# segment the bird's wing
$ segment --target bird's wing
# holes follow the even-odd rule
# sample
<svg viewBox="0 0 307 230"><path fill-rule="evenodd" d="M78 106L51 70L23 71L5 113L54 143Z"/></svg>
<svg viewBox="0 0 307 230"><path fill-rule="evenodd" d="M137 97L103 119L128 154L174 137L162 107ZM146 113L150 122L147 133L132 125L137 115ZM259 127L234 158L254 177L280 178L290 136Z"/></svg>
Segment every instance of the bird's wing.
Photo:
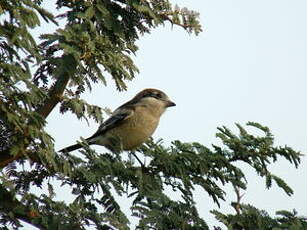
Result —
<svg viewBox="0 0 307 230"><path fill-rule="evenodd" d="M102 123L98 129L91 137L90 137L86 139L89 140L103 134L109 130L117 126L123 121L127 119L133 115L134 111L133 109L127 108L126 109L118 108L119 109L115 110L111 117L109 117L106 121Z"/></svg>

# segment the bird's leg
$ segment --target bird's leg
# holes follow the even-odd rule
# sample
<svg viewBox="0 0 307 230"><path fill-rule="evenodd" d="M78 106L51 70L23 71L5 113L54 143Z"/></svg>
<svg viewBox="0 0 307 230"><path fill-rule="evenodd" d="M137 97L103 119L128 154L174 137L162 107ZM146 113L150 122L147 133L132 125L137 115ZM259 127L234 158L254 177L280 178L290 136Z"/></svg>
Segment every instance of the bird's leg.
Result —
<svg viewBox="0 0 307 230"><path fill-rule="evenodd" d="M135 159L139 162L142 167L146 166L142 163L142 162L138 157L134 151L131 151L130 154L133 155Z"/></svg>

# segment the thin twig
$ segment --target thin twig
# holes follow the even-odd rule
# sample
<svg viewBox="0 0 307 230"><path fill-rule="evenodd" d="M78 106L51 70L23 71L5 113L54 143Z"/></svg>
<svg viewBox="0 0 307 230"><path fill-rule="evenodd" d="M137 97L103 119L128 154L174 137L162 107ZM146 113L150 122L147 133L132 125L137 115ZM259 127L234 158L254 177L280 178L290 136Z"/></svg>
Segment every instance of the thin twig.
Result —
<svg viewBox="0 0 307 230"><path fill-rule="evenodd" d="M131 152L131 153L136 159L140 164L143 168L145 166L142 162L137 156L134 152Z"/></svg>

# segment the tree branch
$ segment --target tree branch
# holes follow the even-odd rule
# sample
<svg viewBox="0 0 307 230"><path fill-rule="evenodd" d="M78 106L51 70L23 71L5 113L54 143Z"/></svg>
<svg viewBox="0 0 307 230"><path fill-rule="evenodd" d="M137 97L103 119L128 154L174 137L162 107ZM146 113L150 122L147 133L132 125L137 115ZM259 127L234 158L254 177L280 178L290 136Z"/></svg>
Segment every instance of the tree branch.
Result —
<svg viewBox="0 0 307 230"><path fill-rule="evenodd" d="M71 55L63 55L61 64L63 65L57 68L61 68L62 72L53 86L50 90L48 96L44 102L35 112L36 112L42 116L43 118L47 118L48 116L51 112L62 99L63 94L66 87L68 83L70 78L74 73L76 71L76 67L77 63L75 62L75 58ZM4 167L10 163L21 158L25 156L26 149L27 145L24 150L15 155L14 156L10 154L10 149L6 149L6 150L0 152L0 168ZM69 62L69 66L67 66L68 64ZM32 158L30 155L29 156Z"/></svg>
<svg viewBox="0 0 307 230"><path fill-rule="evenodd" d="M68 83L71 76L73 76L76 71L76 68L77 64L74 56L69 54L65 55L63 55L61 65L57 67L61 70L61 73L53 86L50 90L48 96L44 102L36 111L36 112L42 116L42 117L47 118L48 116L55 107L62 99L64 91Z"/></svg>
<svg viewBox="0 0 307 230"><path fill-rule="evenodd" d="M21 153L14 156L10 155L10 151L9 150L5 150L0 152L0 169L5 167L6 166L10 163L20 158L22 158L20 157L24 155L22 154Z"/></svg>
<svg viewBox="0 0 307 230"><path fill-rule="evenodd" d="M231 204L232 206L235 210L238 215L241 214L241 200L244 195L245 194L241 194L240 192L240 188L239 187L234 185L233 188L234 186L234 190L236 194L236 198L237 198L236 202L232 202Z"/></svg>
<svg viewBox="0 0 307 230"><path fill-rule="evenodd" d="M42 116L42 117L47 118L48 116L55 107L62 99L64 91L69 81L70 77L71 76L67 73L59 77L59 78L54 85L50 91L47 98L43 104L43 105L39 107L36 111L38 113Z"/></svg>

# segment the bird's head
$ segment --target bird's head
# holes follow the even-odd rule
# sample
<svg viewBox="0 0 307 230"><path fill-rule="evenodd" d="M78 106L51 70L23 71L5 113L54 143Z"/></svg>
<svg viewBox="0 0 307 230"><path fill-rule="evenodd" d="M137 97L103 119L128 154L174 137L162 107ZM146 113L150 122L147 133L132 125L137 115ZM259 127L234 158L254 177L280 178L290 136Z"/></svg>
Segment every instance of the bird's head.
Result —
<svg viewBox="0 0 307 230"><path fill-rule="evenodd" d="M139 104L150 107L151 108L161 114L169 107L176 106L176 104L172 101L169 98L163 91L157 89L149 88L143 90L136 95L131 101L132 103Z"/></svg>
<svg viewBox="0 0 307 230"><path fill-rule="evenodd" d="M176 106L176 104L170 100L168 96L162 91L157 89L147 88L149 89L145 89L138 93L133 99L134 99L137 101L152 101L158 103L162 105L166 108L169 107Z"/></svg>

